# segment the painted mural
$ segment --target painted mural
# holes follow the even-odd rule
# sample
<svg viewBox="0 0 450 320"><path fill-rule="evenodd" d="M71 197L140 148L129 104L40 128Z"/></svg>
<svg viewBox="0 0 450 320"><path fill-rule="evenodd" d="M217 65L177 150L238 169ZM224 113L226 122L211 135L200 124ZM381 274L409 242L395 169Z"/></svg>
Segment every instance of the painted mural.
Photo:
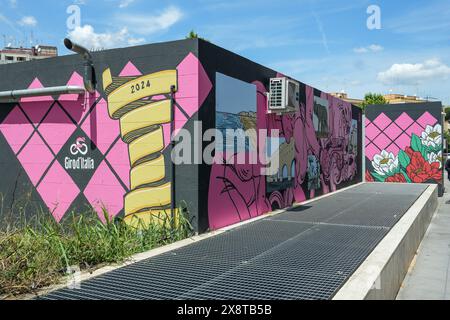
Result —
<svg viewBox="0 0 450 320"><path fill-rule="evenodd" d="M55 219L59 222L70 211L75 201L89 204L103 221L105 210L112 218L121 214L130 224L136 216L145 222L166 212L171 204L170 182L167 178L168 164L163 153L170 143L171 103L170 99L171 87L174 86L175 112L174 126L175 132L182 128L197 111L211 89L211 84L196 56L190 52L176 68L144 75L137 69L131 61L127 63L117 77L113 77L109 68L103 72L104 99L99 91L93 95L63 95L55 99L51 97L28 98L20 100L0 125L0 130L41 198ZM83 78L75 71L66 85L83 86ZM36 78L28 88L43 88L42 83Z"/></svg>
<svg viewBox="0 0 450 320"><path fill-rule="evenodd" d="M226 226L333 191L359 181L360 112L349 104L302 84L298 111L282 116L267 113L267 82L276 72L201 40L187 40L179 42L93 53L99 82L96 94L67 95L20 99L17 103L4 105L0 110L0 157L2 180L0 187L1 205L16 213L15 208L22 208L21 195L29 195L36 208L29 210L31 215L45 206L57 222L63 222L69 213L94 214L103 220L105 211L113 218L121 216L129 223L152 221L170 212L172 205L187 202L194 229L199 232ZM215 157L219 160L212 164L177 165L174 170L170 158L172 132L175 136L183 127L193 134L196 120L203 121L203 131L216 128L223 133L223 141L216 141ZM0 78L0 88L39 88L64 85L83 86L80 57L72 56L47 61L60 73L48 72L43 61L20 65L30 68L28 74L13 81ZM265 146L261 147L256 132L239 144L240 136L229 136L227 129L253 130L266 129ZM281 159L275 173L268 176L261 173L274 155ZM261 154L264 161L236 164L243 158L261 159ZM17 66L0 66L12 74L19 73ZM281 134L274 136L274 128ZM202 62L198 57L202 50Z"/></svg>
<svg viewBox="0 0 450 320"><path fill-rule="evenodd" d="M352 182L358 175L357 159L358 155L354 144L358 144L357 137L353 135L359 114L352 115L352 105L321 92L317 97L313 88L303 85L301 96L304 97L296 113L280 116L267 113L266 88L260 81L254 81L257 91L258 128L267 129L269 133L268 139L278 139L278 149L262 151L269 156L276 152L281 153L278 172L271 176L260 176L262 164L237 166L224 163L213 165L209 190L209 221L211 229L219 228L263 214L275 209L289 207L295 202L300 202L318 195L335 191L342 184ZM274 129L279 129L280 137L273 138L270 133Z"/></svg>
<svg viewBox="0 0 450 320"><path fill-rule="evenodd" d="M172 200L172 189L171 182L165 182L166 172L165 157L161 152L164 148L164 134L162 125L172 123L172 117L171 111L172 105L171 94L177 92L177 70L169 70L138 77L112 77L110 69L106 69L103 74L103 86L108 99L108 110L111 118L120 121L121 139L128 144L131 169L130 176L130 191L125 197L124 203L125 221L130 222L135 218L135 222L146 222L170 213ZM151 98L158 95L156 102Z"/></svg>
<svg viewBox="0 0 450 320"><path fill-rule="evenodd" d="M443 176L443 163L442 150L443 146L442 129L440 122L440 108L430 108L426 105L411 105L406 107L389 106L391 110L375 106L368 109L366 124L366 161L367 165L366 180L370 182L424 183L431 183L442 184Z"/></svg>

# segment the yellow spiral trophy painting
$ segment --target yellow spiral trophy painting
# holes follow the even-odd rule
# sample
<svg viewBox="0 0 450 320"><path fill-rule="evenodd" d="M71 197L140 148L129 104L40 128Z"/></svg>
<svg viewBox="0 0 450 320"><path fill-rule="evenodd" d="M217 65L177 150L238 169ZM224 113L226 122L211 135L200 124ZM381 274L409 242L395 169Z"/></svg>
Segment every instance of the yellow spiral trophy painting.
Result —
<svg viewBox="0 0 450 320"><path fill-rule="evenodd" d="M120 121L120 128L122 140L128 145L131 169L130 176L130 191L125 197L124 204L125 220L129 225L146 224L156 221L164 221L171 214L172 200L172 187L171 182L167 182L165 159L163 152L165 146L163 129L162 125L172 123L172 100L166 96L164 100L150 101L151 97L169 94L177 91L177 70L168 70L138 77L112 77L110 69L106 69L103 74L103 86L108 102L108 111L111 118Z"/></svg>

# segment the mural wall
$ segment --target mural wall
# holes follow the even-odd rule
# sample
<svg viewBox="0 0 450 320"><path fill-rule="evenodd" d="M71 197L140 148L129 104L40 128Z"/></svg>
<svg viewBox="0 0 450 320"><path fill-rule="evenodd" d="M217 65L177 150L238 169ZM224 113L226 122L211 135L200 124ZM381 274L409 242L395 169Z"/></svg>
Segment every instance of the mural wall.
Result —
<svg viewBox="0 0 450 320"><path fill-rule="evenodd" d="M366 153L366 180L378 182L419 183L434 183L440 185L440 190L442 194L443 174L443 133L441 123L441 113L442 107L440 103L425 103L423 104L391 105L385 106L369 106L366 112L366 139L365 143Z"/></svg>
<svg viewBox="0 0 450 320"><path fill-rule="evenodd" d="M162 61L151 64L146 63L142 69L151 71L144 75L137 65L143 66L141 52L136 52L136 61L121 60L107 55L102 57L106 64L97 63L97 72L105 71L96 77L102 80L94 95L68 95L26 98L12 105L2 105L3 112L0 119L1 172L17 171L1 183L2 208L17 216L25 201L30 208L26 214L33 215L41 208L47 208L58 222L70 213L87 214L90 210L103 220L105 211L112 217L123 216L127 222L134 223L134 216L147 221L164 213L170 213L172 168L169 151L171 128L176 132L195 119L199 108L211 89L211 84L207 78L196 55L186 49L183 55L169 55ZM29 85L20 83L14 84L16 88L40 88L53 85L46 82L49 72L40 72ZM68 71L71 75L67 82L57 84L83 86L83 79L75 69L79 58L72 56L74 69ZM183 200L192 205L191 211L196 213L196 193L189 198L183 195ZM185 168L179 168L180 182L186 177ZM68 77L63 72L53 74L60 78ZM174 104L170 101L172 85L174 93ZM63 58L51 59L57 66ZM30 194L29 199L20 199L23 194ZM175 109L174 119L170 118L173 105ZM153 54L151 49L145 53L148 58ZM133 49L122 49L130 52L132 57ZM199 80L203 85L200 91Z"/></svg>
<svg viewBox="0 0 450 320"><path fill-rule="evenodd" d="M205 52L204 66L209 75L218 73L232 79L236 82L245 82L245 86L254 85L256 92L256 129L266 129L268 133L264 150L257 150L258 154L264 154L266 158L257 164L237 165L223 162L214 164L210 169L208 191L208 208L209 228L215 229L249 219L277 209L289 207L295 202L301 202L339 189L361 181L361 150L362 145L361 130L362 113L359 109L341 100L301 83L300 106L296 113L280 116L267 113L267 97L269 78L282 75L212 45L204 43L199 52ZM216 128L223 130L223 122L220 118L223 111L223 96L220 79L216 80L215 101L210 104L209 108L216 108ZM279 157L278 170L272 175L261 175L261 169L276 153ZM246 105L237 104L225 107L235 110L235 114L249 114ZM236 90L228 90L228 96L238 95ZM273 135L274 129L278 129L279 135ZM235 152L234 157L239 157L239 153Z"/></svg>
<svg viewBox="0 0 450 320"><path fill-rule="evenodd" d="M22 99L16 103L0 104L0 195L1 205L0 218L6 214L32 216L43 207L60 223L71 214L93 214L104 220L105 210L111 218L122 217L131 224L139 218L147 222L169 213L172 206L186 202L194 230L201 232L226 226L342 188L361 181L361 111L351 105L301 83L299 109L293 114L279 116L267 113L266 95L270 78L278 76L276 72L201 40L181 41L94 53L94 63L99 81L96 94L50 96ZM79 56L70 56L21 64L0 66L0 72L9 76L0 78L0 90L49 87L65 85L83 86L82 72L83 62ZM202 121L203 133L210 128L219 130L223 137L215 142L215 164L196 163L173 166L171 160L171 133L178 134L182 128L195 135L195 121ZM262 175L262 169L275 155L279 156L278 167L272 175ZM255 134L242 141L236 130L253 130ZM264 161L238 163L238 159L260 158ZM192 140L192 148L203 143L201 150L210 142ZM266 136L260 137L255 132L260 129L268 130ZM234 129L232 136L227 129Z"/></svg>

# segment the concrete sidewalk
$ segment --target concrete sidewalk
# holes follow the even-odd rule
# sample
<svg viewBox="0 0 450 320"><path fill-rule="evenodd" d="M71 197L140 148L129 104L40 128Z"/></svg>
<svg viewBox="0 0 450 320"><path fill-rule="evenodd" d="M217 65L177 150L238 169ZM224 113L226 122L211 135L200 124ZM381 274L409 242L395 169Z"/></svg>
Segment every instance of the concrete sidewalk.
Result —
<svg viewBox="0 0 450 320"><path fill-rule="evenodd" d="M442 300L450 300L450 184L447 179L445 185L447 193L445 193L444 197L439 199L439 205L438 210L431 223L422 243L399 292L396 300L433 300L437 299Z"/></svg>

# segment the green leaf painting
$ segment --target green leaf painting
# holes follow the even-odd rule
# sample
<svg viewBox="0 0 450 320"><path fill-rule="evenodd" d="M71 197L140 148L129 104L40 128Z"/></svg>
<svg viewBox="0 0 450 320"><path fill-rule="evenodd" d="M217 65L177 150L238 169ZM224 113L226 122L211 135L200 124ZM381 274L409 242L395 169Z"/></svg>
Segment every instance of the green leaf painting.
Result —
<svg viewBox="0 0 450 320"><path fill-rule="evenodd" d="M399 162L402 168L406 169L410 163L410 161L411 161L409 157L406 153L405 151L401 150L400 151L398 155Z"/></svg>

